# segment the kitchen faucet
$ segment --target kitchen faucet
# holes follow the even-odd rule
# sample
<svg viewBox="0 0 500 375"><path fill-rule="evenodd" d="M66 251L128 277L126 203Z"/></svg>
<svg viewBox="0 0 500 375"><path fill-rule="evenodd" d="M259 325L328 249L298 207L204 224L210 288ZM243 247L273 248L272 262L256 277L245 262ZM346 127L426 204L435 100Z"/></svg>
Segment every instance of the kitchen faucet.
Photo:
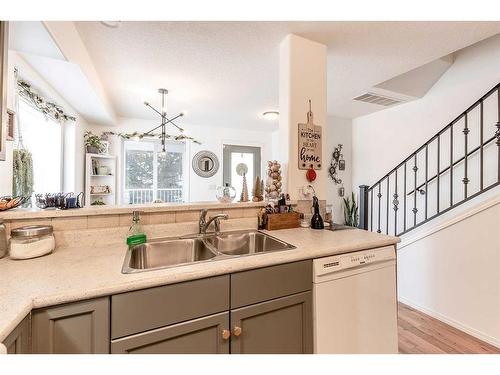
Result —
<svg viewBox="0 0 500 375"><path fill-rule="evenodd" d="M218 214L212 217L211 216L207 222L206 219L207 211L206 209L202 209L200 213L199 224L199 234L201 235L205 235L208 228L212 222L214 222L215 232L215 233L219 233L220 231L220 219L222 219L226 220L230 217L226 214Z"/></svg>

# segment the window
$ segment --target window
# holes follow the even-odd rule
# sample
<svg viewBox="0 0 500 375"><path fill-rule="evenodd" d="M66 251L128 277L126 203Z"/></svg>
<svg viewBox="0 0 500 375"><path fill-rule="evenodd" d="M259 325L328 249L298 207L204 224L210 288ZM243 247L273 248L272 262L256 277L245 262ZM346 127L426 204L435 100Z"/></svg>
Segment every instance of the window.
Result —
<svg viewBox="0 0 500 375"><path fill-rule="evenodd" d="M19 126L22 138L22 145L31 152L33 163L33 178L34 186L33 188L35 193L56 193L63 191L62 180L63 163L62 159L63 147L63 136L61 124L57 121L48 117L28 103L24 99L20 98L19 103Z"/></svg>
<svg viewBox="0 0 500 375"><path fill-rule="evenodd" d="M241 163L246 164L247 168L246 178L249 196L251 196L254 183L257 176L261 176L261 151L260 147L243 146L235 145L224 145L223 156L223 182L232 185L236 190L236 200L240 199L243 182L243 178L236 173L236 166Z"/></svg>
<svg viewBox="0 0 500 375"><path fill-rule="evenodd" d="M151 141L130 141L126 140L124 144L124 180L123 203L130 204L137 204L148 203L158 200L165 202L183 202L185 199L184 169L185 163L185 144L180 142L170 142L166 144L167 152L162 154L160 142Z"/></svg>

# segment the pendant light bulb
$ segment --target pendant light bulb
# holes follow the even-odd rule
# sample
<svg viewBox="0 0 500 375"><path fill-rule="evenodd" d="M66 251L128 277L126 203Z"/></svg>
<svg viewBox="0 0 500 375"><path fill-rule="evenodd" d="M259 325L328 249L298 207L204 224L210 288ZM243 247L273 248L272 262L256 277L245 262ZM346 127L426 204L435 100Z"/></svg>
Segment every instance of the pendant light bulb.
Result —
<svg viewBox="0 0 500 375"><path fill-rule="evenodd" d="M162 151L160 152L159 153L160 156L165 156L166 154L166 149L164 144L162 144Z"/></svg>

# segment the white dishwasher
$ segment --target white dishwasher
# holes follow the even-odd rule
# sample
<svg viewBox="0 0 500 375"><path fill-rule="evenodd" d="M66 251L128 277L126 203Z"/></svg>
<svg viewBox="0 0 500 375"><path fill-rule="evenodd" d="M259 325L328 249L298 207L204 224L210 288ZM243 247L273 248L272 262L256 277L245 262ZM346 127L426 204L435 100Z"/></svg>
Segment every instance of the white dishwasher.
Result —
<svg viewBox="0 0 500 375"><path fill-rule="evenodd" d="M396 275L396 258L394 246L384 247L317 259L313 260L313 310L314 332L314 352L321 354L355 354L398 353Z"/></svg>

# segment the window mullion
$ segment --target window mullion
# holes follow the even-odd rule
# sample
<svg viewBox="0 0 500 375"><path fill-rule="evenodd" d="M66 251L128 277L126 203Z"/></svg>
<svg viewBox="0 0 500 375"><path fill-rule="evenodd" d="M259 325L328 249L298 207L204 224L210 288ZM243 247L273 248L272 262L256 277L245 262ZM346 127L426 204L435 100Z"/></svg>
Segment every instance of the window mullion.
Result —
<svg viewBox="0 0 500 375"><path fill-rule="evenodd" d="M154 142L153 153L153 201L157 199L158 195L158 144Z"/></svg>

